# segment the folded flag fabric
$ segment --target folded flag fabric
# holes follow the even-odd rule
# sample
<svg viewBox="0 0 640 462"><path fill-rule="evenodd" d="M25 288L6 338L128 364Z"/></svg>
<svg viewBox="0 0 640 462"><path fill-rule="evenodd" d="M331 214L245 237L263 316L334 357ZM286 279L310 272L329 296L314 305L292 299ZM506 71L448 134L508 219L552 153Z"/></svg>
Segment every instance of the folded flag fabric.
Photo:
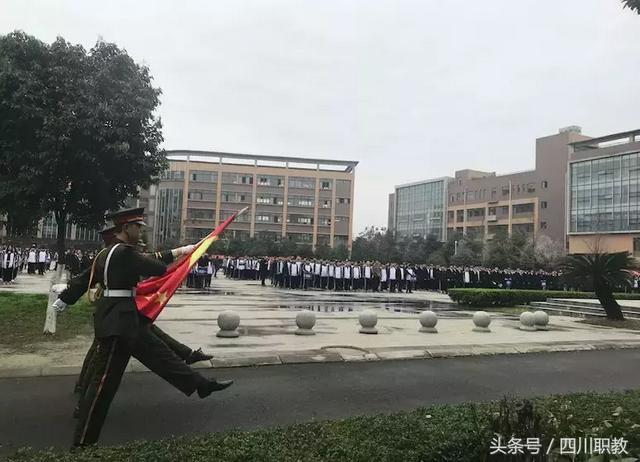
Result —
<svg viewBox="0 0 640 462"><path fill-rule="evenodd" d="M157 277L148 278L137 285L136 292L136 304L139 312L152 321L156 319L177 289L187 277L191 269L208 249L211 245L235 218L246 211L247 207L235 213L222 223L206 237L196 244L191 252L170 265L164 275Z"/></svg>

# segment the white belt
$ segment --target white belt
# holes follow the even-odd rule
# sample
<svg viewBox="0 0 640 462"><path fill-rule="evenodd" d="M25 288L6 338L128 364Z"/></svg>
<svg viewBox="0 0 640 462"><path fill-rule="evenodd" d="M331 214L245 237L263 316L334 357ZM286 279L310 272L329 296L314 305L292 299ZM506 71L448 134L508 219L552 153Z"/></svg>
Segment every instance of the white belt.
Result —
<svg viewBox="0 0 640 462"><path fill-rule="evenodd" d="M108 289L103 292L103 297L135 297L136 295L136 290L134 289L130 290L118 289Z"/></svg>

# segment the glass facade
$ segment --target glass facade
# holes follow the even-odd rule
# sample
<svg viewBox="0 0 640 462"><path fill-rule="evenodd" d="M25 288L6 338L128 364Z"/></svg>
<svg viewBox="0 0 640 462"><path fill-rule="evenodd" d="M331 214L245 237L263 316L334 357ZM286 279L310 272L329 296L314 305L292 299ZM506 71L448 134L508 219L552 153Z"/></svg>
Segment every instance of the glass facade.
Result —
<svg viewBox="0 0 640 462"><path fill-rule="evenodd" d="M183 190L179 189L159 188L157 194L156 227L154 230L156 234L156 246L161 247L167 241L174 243L179 242L180 238L181 219L183 198Z"/></svg>
<svg viewBox="0 0 640 462"><path fill-rule="evenodd" d="M397 236L421 236L426 237L431 234L441 240L445 239L444 232L445 200L446 196L444 180L430 182L396 188L396 207L395 228Z"/></svg>
<svg viewBox="0 0 640 462"><path fill-rule="evenodd" d="M569 228L570 232L587 232L640 231L640 152L627 154L598 159L575 162L570 165L570 217Z"/></svg>

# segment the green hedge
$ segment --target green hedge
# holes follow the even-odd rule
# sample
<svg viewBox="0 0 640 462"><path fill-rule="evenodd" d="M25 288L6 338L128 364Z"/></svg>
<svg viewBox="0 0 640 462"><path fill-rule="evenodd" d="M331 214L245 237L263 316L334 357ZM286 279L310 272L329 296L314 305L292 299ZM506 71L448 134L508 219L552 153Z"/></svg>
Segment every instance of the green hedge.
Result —
<svg viewBox="0 0 640 462"><path fill-rule="evenodd" d="M332 461L339 462L399 461L408 462L476 462L486 460L517 460L488 457L491 440L495 433L507 438L539 438L545 449L555 437L554 448L559 449L559 438L623 438L628 441L626 450L632 455L639 456L640 442L640 409L640 390L601 394L588 393L545 397L523 402L506 399L500 402L472 404L445 405L394 414L352 418L344 420L308 423L281 428L248 432L236 432L133 443L117 447L93 448L70 453L64 452L22 450L7 459L13 462L79 462L99 460L103 462L130 461L142 462L173 461L187 462L208 461L243 462L247 461L308 462Z"/></svg>
<svg viewBox="0 0 640 462"><path fill-rule="evenodd" d="M582 299L596 299L595 294L587 292L555 291L529 290L508 289L449 289L448 294L452 300L462 305L481 306L512 306L526 304L536 301L545 301L549 298ZM640 294L617 293L613 295L618 299L640 300Z"/></svg>

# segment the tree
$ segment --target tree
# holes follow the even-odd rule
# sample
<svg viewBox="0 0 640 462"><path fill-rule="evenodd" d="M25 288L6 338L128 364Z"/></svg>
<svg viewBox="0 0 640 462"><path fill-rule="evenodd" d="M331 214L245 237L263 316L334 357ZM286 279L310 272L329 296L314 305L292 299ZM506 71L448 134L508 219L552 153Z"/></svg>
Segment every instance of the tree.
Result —
<svg viewBox="0 0 640 462"><path fill-rule="evenodd" d="M557 270L562 263L566 253L564 246L560 243L552 240L549 236L541 235L536 239L534 252L536 269L542 269L548 271Z"/></svg>
<svg viewBox="0 0 640 462"><path fill-rule="evenodd" d="M640 14L640 0L622 0L622 2L624 6L624 8L628 8L637 13Z"/></svg>
<svg viewBox="0 0 640 462"><path fill-rule="evenodd" d="M598 252L591 254L576 254L567 256L562 267L564 279L577 286L594 290L597 297L605 311L608 319L623 321L624 317L619 305L613 295L614 289L627 286L631 283L632 271L638 270L638 264L629 252L608 253L604 252Z"/></svg>
<svg viewBox="0 0 640 462"><path fill-rule="evenodd" d="M122 206L128 197L137 196L139 189L148 187L168 166L165 154L158 148L162 140L160 120L153 114L159 103L160 90L151 86L151 77L147 67L136 64L126 51L113 44L100 41L88 52L81 45L74 45L60 38L48 45L22 32L14 32L0 37L0 212L16 215L27 209L38 219L53 211L57 224L57 245L59 254L64 252L66 223L75 223L86 226L100 226L106 211Z"/></svg>
<svg viewBox="0 0 640 462"><path fill-rule="evenodd" d="M482 264L483 241L467 236L463 236L463 238L458 241L457 250L451 258L451 264L459 266L476 266Z"/></svg>

